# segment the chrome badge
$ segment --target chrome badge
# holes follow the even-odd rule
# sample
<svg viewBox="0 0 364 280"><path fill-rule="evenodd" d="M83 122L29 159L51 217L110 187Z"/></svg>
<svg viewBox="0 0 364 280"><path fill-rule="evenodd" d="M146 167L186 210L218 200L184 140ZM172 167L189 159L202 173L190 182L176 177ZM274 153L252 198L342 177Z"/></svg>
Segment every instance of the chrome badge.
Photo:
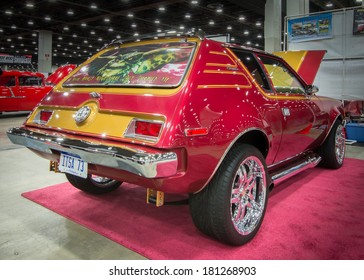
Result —
<svg viewBox="0 0 364 280"><path fill-rule="evenodd" d="M88 106L83 106L78 110L74 116L74 118L77 124L79 124L85 121L89 116L91 112L91 108Z"/></svg>

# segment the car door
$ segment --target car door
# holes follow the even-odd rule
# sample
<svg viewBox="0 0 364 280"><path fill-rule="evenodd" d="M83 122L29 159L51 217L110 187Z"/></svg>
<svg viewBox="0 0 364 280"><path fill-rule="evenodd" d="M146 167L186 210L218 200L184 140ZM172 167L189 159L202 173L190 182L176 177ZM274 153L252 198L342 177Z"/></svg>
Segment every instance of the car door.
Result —
<svg viewBox="0 0 364 280"><path fill-rule="evenodd" d="M320 107L320 100L315 96L306 93L306 85L294 71L281 59L262 54L257 56L265 69L267 75L270 79L278 104L282 126L282 134L280 146L276 155L274 162L276 163L295 156L315 146L320 139L324 132L324 127L326 127L326 119L322 116Z"/></svg>
<svg viewBox="0 0 364 280"><path fill-rule="evenodd" d="M43 81L42 77L25 75L21 75L20 77L19 75L19 98L21 98L20 110L31 110L34 108L44 95L43 92L44 91L42 87L43 85Z"/></svg>

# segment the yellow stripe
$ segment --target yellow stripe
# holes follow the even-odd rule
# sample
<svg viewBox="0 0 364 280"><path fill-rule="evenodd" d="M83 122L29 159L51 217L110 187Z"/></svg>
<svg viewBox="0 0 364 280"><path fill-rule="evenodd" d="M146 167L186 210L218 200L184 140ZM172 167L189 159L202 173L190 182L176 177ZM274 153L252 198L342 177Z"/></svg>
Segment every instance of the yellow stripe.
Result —
<svg viewBox="0 0 364 280"><path fill-rule="evenodd" d="M210 66L223 67L227 67L225 68L232 67L237 67L237 65L235 64L228 64L212 63L206 63L206 66Z"/></svg>
<svg viewBox="0 0 364 280"><path fill-rule="evenodd" d="M246 77L244 73L235 71L226 71L222 70L224 71L214 70L204 70L203 73L210 74L220 74L237 75L244 76Z"/></svg>

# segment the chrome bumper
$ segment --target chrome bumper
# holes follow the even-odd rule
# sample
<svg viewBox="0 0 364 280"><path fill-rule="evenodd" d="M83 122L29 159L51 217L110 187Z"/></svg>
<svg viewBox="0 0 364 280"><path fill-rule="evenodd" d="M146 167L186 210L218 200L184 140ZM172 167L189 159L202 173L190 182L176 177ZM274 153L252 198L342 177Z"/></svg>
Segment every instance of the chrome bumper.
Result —
<svg viewBox="0 0 364 280"><path fill-rule="evenodd" d="M164 152L154 149L150 149L142 147L137 149L128 145L118 146L109 146L104 144L94 143L77 139L59 137L55 134L49 134L32 131L26 128L13 128L7 132L9 139L15 144L22 145L28 148L47 154L53 154L61 152L66 152L72 154L77 155L87 163L99 165L127 171L146 178L158 178L172 176L177 173L177 154L173 152Z"/></svg>

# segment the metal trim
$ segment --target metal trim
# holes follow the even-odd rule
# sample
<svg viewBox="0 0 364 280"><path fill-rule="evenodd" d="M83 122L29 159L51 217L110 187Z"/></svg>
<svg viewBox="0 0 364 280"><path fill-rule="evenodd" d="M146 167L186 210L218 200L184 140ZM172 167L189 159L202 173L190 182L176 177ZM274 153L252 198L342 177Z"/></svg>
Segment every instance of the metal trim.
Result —
<svg viewBox="0 0 364 280"><path fill-rule="evenodd" d="M25 127L20 128L12 128L7 133L10 140L15 144L22 145L28 148L47 154L56 154L60 152L67 152L78 156L87 163L99 165L126 171L147 178L155 178L168 177L177 174L178 159L176 153L167 151L162 151L154 149L143 149L144 147L137 149L129 145L125 144L121 146L114 146L102 144L94 142L87 142L82 140L69 138L60 135L37 132L30 130Z"/></svg>

